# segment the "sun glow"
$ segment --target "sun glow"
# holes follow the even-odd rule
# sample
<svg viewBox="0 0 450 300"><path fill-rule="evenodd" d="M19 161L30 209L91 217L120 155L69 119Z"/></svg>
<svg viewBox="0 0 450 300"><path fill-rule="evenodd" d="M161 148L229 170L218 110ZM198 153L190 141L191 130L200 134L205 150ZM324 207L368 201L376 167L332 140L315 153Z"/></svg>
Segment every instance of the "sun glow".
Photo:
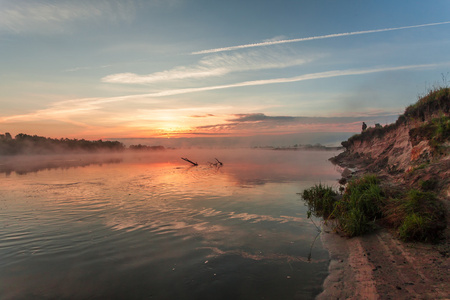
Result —
<svg viewBox="0 0 450 300"><path fill-rule="evenodd" d="M165 124L162 126L157 128L158 135L168 138L178 137L182 137L188 135L192 130L190 127L180 126L176 124Z"/></svg>

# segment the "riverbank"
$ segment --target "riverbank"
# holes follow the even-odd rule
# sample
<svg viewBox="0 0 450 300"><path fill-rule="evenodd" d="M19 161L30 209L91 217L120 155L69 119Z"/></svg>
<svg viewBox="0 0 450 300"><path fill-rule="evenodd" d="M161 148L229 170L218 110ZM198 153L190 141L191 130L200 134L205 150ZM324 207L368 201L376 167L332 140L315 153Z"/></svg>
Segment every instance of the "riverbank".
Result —
<svg viewBox="0 0 450 300"><path fill-rule="evenodd" d="M450 261L444 245L439 245L404 243L393 237L389 231L383 229L365 236L350 238L342 237L335 233L327 231L322 232L321 237L323 243L330 253L329 275L324 282L324 291L315 299L450 299L449 275Z"/></svg>
<svg viewBox="0 0 450 300"><path fill-rule="evenodd" d="M335 232L330 226L324 226L321 236L322 243L330 254L329 274L323 285L323 292L315 299L442 299L450 299L450 272L450 233L449 218L447 218L447 227L443 232L442 239L435 244L418 242L404 242L399 239L398 234L394 228L380 228L371 233L350 238ZM353 177L360 177L369 172L366 165L360 161L341 155L340 165L343 169L343 173L348 180ZM380 176L385 187L401 187L405 182L399 182L396 177L386 173L380 172ZM449 202L447 197L443 196L442 199L447 212L449 211ZM441 172L444 181L448 179L447 171ZM444 166L441 159L440 169Z"/></svg>
<svg viewBox="0 0 450 300"><path fill-rule="evenodd" d="M450 258L450 96L450 88L435 89L415 104L406 108L405 113L393 124L364 129L362 133L352 137L342 143L346 150L330 160L343 169L340 185L346 185L343 200L364 203L361 199L370 199L365 195L353 199L345 196L352 193L352 181L373 174L378 178L383 197L380 203L380 214L366 219L374 223L378 229L372 232L364 231L364 235L351 238L341 236L327 228L322 232L321 239L330 254L329 274L323 285L324 290L316 299L450 299ZM340 216L335 205L333 210L327 209L337 220ZM330 195L322 196L322 203L329 204ZM346 231L347 236L358 235L351 232ZM341 222L340 228L347 229ZM363 218L357 219L362 223Z"/></svg>

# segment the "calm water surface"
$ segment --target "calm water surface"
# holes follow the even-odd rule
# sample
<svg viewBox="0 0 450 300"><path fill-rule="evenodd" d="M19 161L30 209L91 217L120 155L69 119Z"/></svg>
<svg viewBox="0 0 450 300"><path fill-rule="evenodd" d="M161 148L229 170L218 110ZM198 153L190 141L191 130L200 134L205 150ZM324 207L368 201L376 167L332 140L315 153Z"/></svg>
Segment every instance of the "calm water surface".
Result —
<svg viewBox="0 0 450 300"><path fill-rule="evenodd" d="M170 150L133 157L116 155L110 158L77 156L18 160L17 166L0 162L0 299L311 299L321 291L321 285L327 274L328 254L322 247L315 226L306 217L306 207L297 193L318 182L334 185L339 174L327 159L337 153L316 151L230 150L210 150L183 152ZM193 168L179 157L185 156L201 164ZM216 157L225 164L221 167L209 165Z"/></svg>

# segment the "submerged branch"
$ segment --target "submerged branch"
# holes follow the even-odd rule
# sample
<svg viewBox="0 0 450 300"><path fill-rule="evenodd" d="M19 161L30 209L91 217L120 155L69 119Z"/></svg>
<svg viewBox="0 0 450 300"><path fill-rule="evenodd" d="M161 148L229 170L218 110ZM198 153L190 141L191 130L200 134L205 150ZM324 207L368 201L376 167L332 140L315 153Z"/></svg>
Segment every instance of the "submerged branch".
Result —
<svg viewBox="0 0 450 300"><path fill-rule="evenodd" d="M181 159L182 159L190 163L195 166L198 166L198 163L192 161L186 158L181 157Z"/></svg>

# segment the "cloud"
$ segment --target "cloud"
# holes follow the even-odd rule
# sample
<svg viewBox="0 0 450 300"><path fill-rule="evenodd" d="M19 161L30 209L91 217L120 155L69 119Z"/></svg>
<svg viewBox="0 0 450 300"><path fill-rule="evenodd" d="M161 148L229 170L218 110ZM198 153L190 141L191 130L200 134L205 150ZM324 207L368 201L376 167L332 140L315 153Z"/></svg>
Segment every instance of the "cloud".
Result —
<svg viewBox="0 0 450 300"><path fill-rule="evenodd" d="M363 119L368 120L376 119L380 117L391 116L396 116L398 115L386 112L381 112L378 114L373 113L368 115L353 117L346 116L336 117L315 117L293 116L269 116L262 113L240 114L234 114L232 118L226 120L235 124L252 123L268 123L271 125L275 123L282 124L290 123L305 124L333 123L339 123L358 122Z"/></svg>
<svg viewBox="0 0 450 300"><path fill-rule="evenodd" d="M269 116L262 113L254 113L250 114L235 114L223 123L208 125L196 126L195 131L205 134L209 132L214 133L225 132L246 134L244 133L259 134L281 133L284 134L298 132L331 131L350 131L360 127L361 122L364 121L368 124L382 123L386 120L393 122L397 119L398 114L387 113L378 115L350 117L314 117L292 116Z"/></svg>
<svg viewBox="0 0 450 300"><path fill-rule="evenodd" d="M294 57L285 53L270 51L260 52L262 51L253 51L245 54L235 54L231 55L227 54L214 55L206 57L200 60L197 65L189 66L181 66L168 70L145 75L140 75L133 73L121 73L109 75L103 78L101 82L114 83L139 84L147 84L157 82L187 79L195 79L220 76L233 72L239 72L253 70L271 69L278 68L283 68L300 65L312 61L312 57L307 59L303 58Z"/></svg>
<svg viewBox="0 0 450 300"><path fill-rule="evenodd" d="M383 32L416 28L441 25L450 24L450 20L445 22L432 23L416 25L390 28L361 31L357 31L344 33L340 33L318 36L294 39L289 39L277 40L279 39L270 40L259 43L241 45L203 50L190 53L194 55L213 53L243 49L248 48L277 45L280 44L301 42L313 40L333 38L348 36L357 35L376 33Z"/></svg>
<svg viewBox="0 0 450 300"><path fill-rule="evenodd" d="M208 86L204 87L180 89L175 89L152 93L123 96L104 98L89 98L68 100L54 103L51 107L27 114L20 115L16 115L0 118L0 122L9 122L15 120L35 120L48 118L59 119L64 118L61 116L68 116L87 112L100 109L102 104L114 102L120 102L136 100L144 100L148 103L159 103L160 101L154 98L200 92L240 87L255 86L273 84L288 83L344 76L371 74L373 73L425 69L450 65L449 61L444 63L433 64L411 65L392 67L383 67L364 69L357 69L337 70L322 72L306 74L298 76L285 78L279 78L264 80L248 81L225 85ZM255 116L247 116L241 118L251 118L255 118ZM263 116L256 116L256 118L266 118ZM234 121L239 122L239 117Z"/></svg>
<svg viewBox="0 0 450 300"><path fill-rule="evenodd" d="M238 122L256 122L265 121L290 122L295 120L296 118L295 117L283 116L277 116L273 117L264 115L266 114L260 113L255 113L251 114L236 114L234 119L230 119L229 121Z"/></svg>
<svg viewBox="0 0 450 300"><path fill-rule="evenodd" d="M132 95L130 96L123 96L104 98L87 98L66 100L53 103L50 107L26 114L0 117L0 123L20 121L31 121L49 119L59 120L69 122L69 118L73 116L89 113L101 109L103 104L127 101L145 98L143 95ZM157 103L160 101L153 99L145 99L149 103Z"/></svg>
<svg viewBox="0 0 450 300"><path fill-rule="evenodd" d="M139 84L144 84L162 81L167 81L192 78L202 78L214 76L219 76L228 73L228 71L224 69L216 68L218 69L209 69L201 67L195 68L178 67L168 71L158 72L152 74L146 75L140 75L133 73L121 73L109 75L103 78L102 77L102 82L111 83Z"/></svg>
<svg viewBox="0 0 450 300"><path fill-rule="evenodd" d="M216 115L212 114L207 114L203 115L195 115L189 116L192 118L204 118L213 117Z"/></svg>
<svg viewBox="0 0 450 300"><path fill-rule="evenodd" d="M134 1L89 1L85 0L75 1L42 1L18 0L16 1L8 1L8 3L2 3L2 8L0 11L0 30L17 33L30 32L49 31L54 32L59 31L63 31L63 25L69 22L78 21L96 20L123 21L123 20L130 21L134 16L135 12Z"/></svg>
<svg viewBox="0 0 450 300"><path fill-rule="evenodd" d="M177 89L167 90L150 94L146 96L159 97L207 91L232 88L241 87L286 83L298 82L308 80L323 79L344 76L361 75L375 73L408 70L426 69L430 68L439 67L450 64L448 61L440 64L431 64L411 65L392 67L381 67L365 69L357 69L337 70L322 72L306 74L292 77L250 81L241 82L232 84L211 86L194 88Z"/></svg>

